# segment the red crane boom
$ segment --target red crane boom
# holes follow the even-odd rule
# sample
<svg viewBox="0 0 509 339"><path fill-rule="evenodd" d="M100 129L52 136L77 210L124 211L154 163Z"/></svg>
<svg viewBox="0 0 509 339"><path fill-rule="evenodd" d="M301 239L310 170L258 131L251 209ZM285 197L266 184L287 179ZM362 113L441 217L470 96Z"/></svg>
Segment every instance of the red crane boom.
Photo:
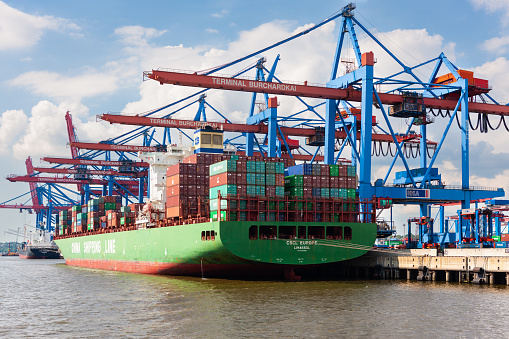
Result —
<svg viewBox="0 0 509 339"><path fill-rule="evenodd" d="M231 90L236 91L255 92L280 95L297 96L361 102L361 91L351 88L341 89L307 85L307 83L302 84L286 83L277 83L253 80L214 76L170 71L154 70L144 72L144 78L149 78L157 81L161 84L171 84L187 86ZM469 111L474 112L499 115L509 115L509 106L475 102L469 102ZM427 108L451 110L454 110L457 104L456 100L430 98L424 98L424 104ZM393 105L403 102L402 95L396 94L378 93L382 104Z"/></svg>
<svg viewBox="0 0 509 339"><path fill-rule="evenodd" d="M90 159L73 159L53 157L45 157L40 159L47 162L59 164L80 165L103 166L117 167L126 165L121 161L94 160ZM143 162L133 162L131 166L137 167L141 167L148 168L150 164Z"/></svg>
<svg viewBox="0 0 509 339"><path fill-rule="evenodd" d="M87 170L85 174L96 175L102 175L123 176L127 176L146 177L148 173L147 171L132 173L120 173L114 170ZM34 170L43 173L67 174L76 174L81 173L77 169L59 168L51 168L35 167Z"/></svg>
<svg viewBox="0 0 509 339"><path fill-rule="evenodd" d="M242 132L249 133L268 134L268 126L263 124L252 125L246 124L240 124L213 122L207 122L187 120L156 118L111 114L102 114L97 117L111 123L116 123L130 125L134 125L191 129L205 128L207 126L229 132ZM286 136L296 136L307 137L316 135L316 130L312 128L302 128L280 127L282 133ZM392 135L372 133L372 140L393 143ZM336 131L335 135L337 139L346 139L346 132L342 131ZM405 142L419 144L419 140L410 140ZM402 141L405 137L397 136L398 143ZM427 142L431 145L436 145L436 142ZM358 132L358 141L361 135Z"/></svg>
<svg viewBox="0 0 509 339"><path fill-rule="evenodd" d="M49 177L27 176L22 176L12 175L6 178L12 182L28 182L51 183L68 184L72 184L87 183L93 185L107 185L109 181L105 180L97 179L79 180L70 178L62 177ZM116 182L123 186L128 186L133 188L138 186L138 182L134 180L116 180Z"/></svg>
<svg viewBox="0 0 509 339"><path fill-rule="evenodd" d="M122 145L113 144L97 143L74 142L70 143L71 147L75 147L80 149L97 150L113 151L132 152L154 152L158 151L158 147L148 146Z"/></svg>

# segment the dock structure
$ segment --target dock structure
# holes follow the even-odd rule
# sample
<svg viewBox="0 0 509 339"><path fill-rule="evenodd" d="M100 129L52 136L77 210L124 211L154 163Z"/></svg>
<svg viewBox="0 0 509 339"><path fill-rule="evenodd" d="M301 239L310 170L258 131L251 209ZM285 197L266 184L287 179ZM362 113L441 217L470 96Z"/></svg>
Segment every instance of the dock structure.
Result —
<svg viewBox="0 0 509 339"><path fill-rule="evenodd" d="M441 251L434 249L370 250L366 255L344 263L346 270L358 277L386 279L401 279L425 281L439 281L481 284L505 284L509 286L509 249L499 248L477 248L473 249L445 249Z"/></svg>

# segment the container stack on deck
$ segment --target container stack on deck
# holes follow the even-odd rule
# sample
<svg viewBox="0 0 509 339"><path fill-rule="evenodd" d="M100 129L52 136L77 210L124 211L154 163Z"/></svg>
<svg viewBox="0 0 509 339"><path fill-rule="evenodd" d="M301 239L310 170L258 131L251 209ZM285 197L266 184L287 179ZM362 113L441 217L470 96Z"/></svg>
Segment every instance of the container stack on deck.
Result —
<svg viewBox="0 0 509 339"><path fill-rule="evenodd" d="M217 220L217 188L214 192L210 191L210 187L220 187L221 196L264 197L284 197L284 167L295 163L293 159L265 158L255 156L197 153L183 159L183 163L172 166L167 169L166 198L166 217L171 220L201 217L210 217ZM219 179L219 184L217 176L213 182L210 178L210 166L227 160L230 168ZM221 213L224 219L226 211L232 208L234 201L228 205L227 201L222 201L223 208ZM245 210L244 213L238 213L242 218L248 220ZM265 163L270 163L268 170ZM223 173L218 172L213 175L222 174ZM235 219L237 219L237 215L234 211Z"/></svg>
<svg viewBox="0 0 509 339"><path fill-rule="evenodd" d="M90 200L84 205L77 205L67 210L63 210L59 212L59 220L58 224L57 235L67 235L73 233L81 233L95 231L100 229L115 228L134 225L136 212L143 204L131 204L127 206L121 206L122 196L106 196L104 197L94 198Z"/></svg>
<svg viewBox="0 0 509 339"><path fill-rule="evenodd" d="M65 235L70 233L71 232L70 228L72 224L72 211L68 210L61 210L59 213L59 219L56 232L57 232L57 235Z"/></svg>
<svg viewBox="0 0 509 339"><path fill-rule="evenodd" d="M256 161L254 157L236 157L232 156L232 160L227 160L214 164L210 166L210 191L209 195L210 203L210 217L214 220L218 220L218 211L221 211L221 220L236 220L240 221L261 220L267 220L267 214L268 204L272 204L275 200L284 199L284 163L278 161L278 158L264 158L269 161ZM221 207L218 203L218 194L228 199L221 199ZM271 212L272 218L268 218L276 221L275 212Z"/></svg>
<svg viewBox="0 0 509 339"><path fill-rule="evenodd" d="M208 175L199 174L198 170L201 165L190 163L180 163L167 168L166 185L166 218L186 218L190 216L206 215L206 204L203 198L208 195ZM204 171L200 170L200 173Z"/></svg>

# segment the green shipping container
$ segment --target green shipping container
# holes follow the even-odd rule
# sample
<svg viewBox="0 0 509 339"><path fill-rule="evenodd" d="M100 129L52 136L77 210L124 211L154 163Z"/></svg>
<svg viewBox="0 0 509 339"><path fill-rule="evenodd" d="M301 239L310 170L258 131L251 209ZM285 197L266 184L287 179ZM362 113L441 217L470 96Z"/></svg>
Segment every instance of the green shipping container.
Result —
<svg viewBox="0 0 509 339"><path fill-rule="evenodd" d="M234 160L225 160L220 162L213 164L209 166L209 175L211 176L219 174L226 172L236 172L236 166L237 162Z"/></svg>
<svg viewBox="0 0 509 339"><path fill-rule="evenodd" d="M287 187L289 188L285 188L285 195L287 195L291 197L303 197L303 187Z"/></svg>
<svg viewBox="0 0 509 339"><path fill-rule="evenodd" d="M276 186L275 196L276 195L278 197L284 197L285 193L284 187L282 186Z"/></svg>
<svg viewBox="0 0 509 339"><path fill-rule="evenodd" d="M246 177L247 183L254 184L256 183L256 178L257 174L256 173L252 173L248 172L247 174L246 172Z"/></svg>
<svg viewBox="0 0 509 339"><path fill-rule="evenodd" d="M256 173L265 173L265 169L266 163L262 161L256 161Z"/></svg>
<svg viewBox="0 0 509 339"><path fill-rule="evenodd" d="M256 179L255 184L261 186L265 186L266 184L266 174L262 173L257 173L256 175Z"/></svg>
<svg viewBox="0 0 509 339"><path fill-rule="evenodd" d="M356 197L356 190L354 189L348 189L347 196L348 199L355 199Z"/></svg>
<svg viewBox="0 0 509 339"><path fill-rule="evenodd" d="M255 173L256 171L256 161L247 161L246 164L246 171L249 173Z"/></svg>
<svg viewBox="0 0 509 339"><path fill-rule="evenodd" d="M105 210L115 210L116 208L116 203L104 203L104 206Z"/></svg>
<svg viewBox="0 0 509 339"><path fill-rule="evenodd" d="M492 235L492 239L497 242L499 242L501 238L502 237L498 236L494 235L493 237Z"/></svg>
<svg viewBox="0 0 509 339"><path fill-rule="evenodd" d="M330 196L330 189L328 188L321 188L321 197L329 198Z"/></svg>
<svg viewBox="0 0 509 339"><path fill-rule="evenodd" d="M354 166L348 165L347 168L347 176L350 177L355 177L356 175L356 167Z"/></svg>
<svg viewBox="0 0 509 339"><path fill-rule="evenodd" d="M347 199L348 195L348 189L343 188L339 188L341 189L338 189L339 196L338 197L342 199Z"/></svg>
<svg viewBox="0 0 509 339"><path fill-rule="evenodd" d="M274 162L267 162L265 166L265 173L269 173L272 174L276 173L276 163Z"/></svg>
<svg viewBox="0 0 509 339"><path fill-rule="evenodd" d="M265 185L270 186L274 186L276 183L276 175L274 174L269 173L265 175ZM274 164L273 162L272 164Z"/></svg>
<svg viewBox="0 0 509 339"><path fill-rule="evenodd" d="M236 200L230 200L228 205L228 201L223 199L221 199L221 210L234 209L238 208L237 207L237 203ZM217 198L215 199L211 199L209 203L210 211L217 211L218 209L218 200Z"/></svg>
<svg viewBox="0 0 509 339"><path fill-rule="evenodd" d="M330 175L331 176L339 176L339 166L337 165L329 165Z"/></svg>
<svg viewBox="0 0 509 339"><path fill-rule="evenodd" d="M254 185L247 185L246 188L246 192L248 196L256 196L256 186Z"/></svg>
<svg viewBox="0 0 509 339"><path fill-rule="evenodd" d="M219 191L222 197L226 197L228 194L233 195L237 195L237 185L222 185L212 188L210 188L209 193L209 199L217 199L218 191Z"/></svg>
<svg viewBox="0 0 509 339"><path fill-rule="evenodd" d="M285 171L284 164L283 162L276 162L276 174L284 174L284 169Z"/></svg>
<svg viewBox="0 0 509 339"><path fill-rule="evenodd" d="M256 186L256 195L259 196L265 196L265 186Z"/></svg>
<svg viewBox="0 0 509 339"><path fill-rule="evenodd" d="M284 178L284 181L285 187L303 187L303 176L301 175L291 175L293 176L288 176Z"/></svg>
<svg viewBox="0 0 509 339"><path fill-rule="evenodd" d="M226 221L227 215L229 216L231 222L232 221L236 221L237 219L237 213L235 212L220 211L220 215L221 221ZM218 219L218 211L211 211L210 213L210 217L213 221L217 221Z"/></svg>

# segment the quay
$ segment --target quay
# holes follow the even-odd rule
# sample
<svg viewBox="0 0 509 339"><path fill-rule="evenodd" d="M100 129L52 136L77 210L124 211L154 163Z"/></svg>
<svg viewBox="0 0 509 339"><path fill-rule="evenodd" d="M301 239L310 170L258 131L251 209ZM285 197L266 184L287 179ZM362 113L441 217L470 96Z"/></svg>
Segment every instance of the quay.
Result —
<svg viewBox="0 0 509 339"><path fill-rule="evenodd" d="M395 250L385 249L371 250L363 256L343 263L342 264L348 276L383 279L401 279L425 281L439 281L480 284L505 284L509 286L509 249L499 248L477 248L459 249L451 248L440 251L436 249L399 249Z"/></svg>

